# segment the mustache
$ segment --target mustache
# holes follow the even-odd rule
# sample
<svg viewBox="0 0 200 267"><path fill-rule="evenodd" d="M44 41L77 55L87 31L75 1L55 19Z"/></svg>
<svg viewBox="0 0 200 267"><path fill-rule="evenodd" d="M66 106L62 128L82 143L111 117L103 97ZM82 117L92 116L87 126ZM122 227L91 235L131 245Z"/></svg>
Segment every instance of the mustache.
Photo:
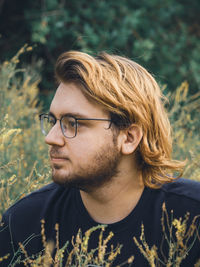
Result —
<svg viewBox="0 0 200 267"><path fill-rule="evenodd" d="M60 158L69 159L69 157L61 152L59 149L55 148L51 148L49 151L49 156L52 158Z"/></svg>

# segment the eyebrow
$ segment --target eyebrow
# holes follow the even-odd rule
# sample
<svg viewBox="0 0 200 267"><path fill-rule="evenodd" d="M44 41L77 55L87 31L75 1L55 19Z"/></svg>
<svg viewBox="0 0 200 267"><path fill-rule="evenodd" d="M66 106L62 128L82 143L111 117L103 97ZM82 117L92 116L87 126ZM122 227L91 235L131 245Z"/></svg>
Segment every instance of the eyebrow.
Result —
<svg viewBox="0 0 200 267"><path fill-rule="evenodd" d="M89 117L83 114L75 112L76 113L62 113L61 112L60 117L66 116L64 115L71 116L77 118L89 118ZM56 118L55 114L53 112L49 111L48 114Z"/></svg>

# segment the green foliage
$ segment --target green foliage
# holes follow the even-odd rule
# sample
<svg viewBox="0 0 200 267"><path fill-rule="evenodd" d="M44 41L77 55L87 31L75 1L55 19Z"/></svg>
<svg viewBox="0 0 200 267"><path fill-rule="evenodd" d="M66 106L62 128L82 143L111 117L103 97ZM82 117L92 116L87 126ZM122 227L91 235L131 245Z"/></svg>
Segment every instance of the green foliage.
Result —
<svg viewBox="0 0 200 267"><path fill-rule="evenodd" d="M184 80L188 80L192 92L197 92L200 88L199 64L200 64L200 25L199 21L200 1L172 0L143 0L139 1L129 0L123 0L119 1L111 0L76 1L54 0L30 1L23 0L19 1L15 0L8 0L3 3L0 11L2 14L0 22L0 30L1 34L0 43L0 48L6 58L9 54L14 52L26 42L37 44L37 58L43 58L44 62L43 75L44 77L42 85L43 89L52 88L53 74L52 64L60 53L67 50L75 49L92 53L103 50L128 56L135 59L153 73L157 75L162 84L166 83L171 91ZM12 49L10 45L12 42Z"/></svg>

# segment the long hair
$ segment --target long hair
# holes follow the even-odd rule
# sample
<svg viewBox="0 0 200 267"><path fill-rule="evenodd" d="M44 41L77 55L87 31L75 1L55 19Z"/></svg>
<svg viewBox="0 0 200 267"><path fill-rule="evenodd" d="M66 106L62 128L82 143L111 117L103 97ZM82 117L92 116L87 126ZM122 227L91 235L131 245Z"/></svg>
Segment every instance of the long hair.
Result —
<svg viewBox="0 0 200 267"><path fill-rule="evenodd" d="M175 179L174 172L179 173L186 163L171 159L172 147L171 129L169 120L163 104L164 97L162 94L158 84L149 72L137 63L127 58L115 55L110 55L104 52L100 53L96 58L83 52L73 51L62 53L56 62L55 71L56 78L58 82L73 82L81 84L85 95L101 104L110 113L111 119L117 128L127 127L133 123L138 125L142 128L143 136L141 141L136 151L136 155L138 160L138 167L140 168L145 186L156 188Z"/></svg>

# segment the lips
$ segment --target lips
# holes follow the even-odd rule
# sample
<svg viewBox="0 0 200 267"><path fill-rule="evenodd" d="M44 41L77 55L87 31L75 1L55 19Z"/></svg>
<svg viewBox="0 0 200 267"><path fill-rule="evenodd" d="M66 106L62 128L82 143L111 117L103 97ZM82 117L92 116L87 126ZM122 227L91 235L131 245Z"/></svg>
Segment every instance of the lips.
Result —
<svg viewBox="0 0 200 267"><path fill-rule="evenodd" d="M55 155L50 155L50 160L53 162L59 162L69 160L69 158L68 157L64 157Z"/></svg>
<svg viewBox="0 0 200 267"><path fill-rule="evenodd" d="M64 157L51 156L50 157L50 158L55 159L68 159Z"/></svg>

